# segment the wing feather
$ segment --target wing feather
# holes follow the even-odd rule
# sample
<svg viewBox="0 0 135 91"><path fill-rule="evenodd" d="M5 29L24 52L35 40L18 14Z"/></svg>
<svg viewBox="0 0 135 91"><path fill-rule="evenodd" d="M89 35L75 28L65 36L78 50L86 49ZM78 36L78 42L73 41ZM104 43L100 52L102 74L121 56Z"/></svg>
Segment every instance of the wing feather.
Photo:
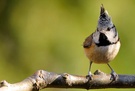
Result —
<svg viewBox="0 0 135 91"><path fill-rule="evenodd" d="M89 48L91 46L92 42L92 35L94 34L91 34L91 35L87 37L83 43L83 47L85 48Z"/></svg>

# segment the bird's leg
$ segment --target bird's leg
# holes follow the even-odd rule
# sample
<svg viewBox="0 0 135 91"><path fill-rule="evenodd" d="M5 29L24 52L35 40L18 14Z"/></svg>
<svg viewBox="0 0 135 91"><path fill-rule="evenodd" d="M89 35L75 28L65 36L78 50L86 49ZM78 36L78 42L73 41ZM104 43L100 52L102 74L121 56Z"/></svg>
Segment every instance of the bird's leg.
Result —
<svg viewBox="0 0 135 91"><path fill-rule="evenodd" d="M86 77L89 77L89 80L92 80L92 75L91 71L92 61L90 61L88 73L88 76Z"/></svg>
<svg viewBox="0 0 135 91"><path fill-rule="evenodd" d="M109 64L107 64L111 70L111 76L110 80L111 80L115 81L118 75L117 74L112 68Z"/></svg>

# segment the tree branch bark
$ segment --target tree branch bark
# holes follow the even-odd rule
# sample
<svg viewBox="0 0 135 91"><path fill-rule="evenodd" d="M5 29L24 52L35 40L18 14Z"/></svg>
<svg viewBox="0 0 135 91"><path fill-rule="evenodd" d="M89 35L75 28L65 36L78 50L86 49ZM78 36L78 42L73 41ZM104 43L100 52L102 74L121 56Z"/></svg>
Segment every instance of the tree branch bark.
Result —
<svg viewBox="0 0 135 91"><path fill-rule="evenodd" d="M38 91L45 88L74 88L89 89L93 89L110 88L135 88L135 75L118 75L117 79L114 81L110 80L111 76L112 75L108 74L102 72L98 70L92 75L92 80L90 80L85 76L72 75L67 73L60 74L52 73L54 72L49 72L42 70L38 70L38 71L33 74L33 75L18 83L11 84L5 81L5 80L0 82L0 91Z"/></svg>

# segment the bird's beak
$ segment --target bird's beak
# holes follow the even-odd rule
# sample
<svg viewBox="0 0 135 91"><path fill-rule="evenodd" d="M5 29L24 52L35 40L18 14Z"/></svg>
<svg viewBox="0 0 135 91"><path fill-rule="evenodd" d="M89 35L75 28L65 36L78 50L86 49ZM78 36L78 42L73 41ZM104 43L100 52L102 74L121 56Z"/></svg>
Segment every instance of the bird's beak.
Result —
<svg viewBox="0 0 135 91"><path fill-rule="evenodd" d="M103 14L105 12L105 8L104 7L102 3L101 8L100 14Z"/></svg>
<svg viewBox="0 0 135 91"><path fill-rule="evenodd" d="M107 9L106 11L103 5L104 4L101 4L101 7L100 16L105 16L109 17L109 15L107 11Z"/></svg>

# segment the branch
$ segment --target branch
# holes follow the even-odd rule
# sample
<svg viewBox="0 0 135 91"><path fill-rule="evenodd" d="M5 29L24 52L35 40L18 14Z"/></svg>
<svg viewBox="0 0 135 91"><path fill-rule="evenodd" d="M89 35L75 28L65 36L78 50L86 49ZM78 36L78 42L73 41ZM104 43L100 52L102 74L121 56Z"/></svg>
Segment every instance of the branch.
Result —
<svg viewBox="0 0 135 91"><path fill-rule="evenodd" d="M38 91L45 88L73 88L90 89L113 88L134 88L135 86L135 75L118 75L118 78L114 81L110 80L111 76L110 74L106 74L98 70L96 71L92 77L93 79L89 81L87 77L85 76L72 75L65 73L61 74L57 74L52 72L48 72L43 70L39 70L31 76L22 81L18 83L11 84L5 81L1 81L0 84L0 91Z"/></svg>

